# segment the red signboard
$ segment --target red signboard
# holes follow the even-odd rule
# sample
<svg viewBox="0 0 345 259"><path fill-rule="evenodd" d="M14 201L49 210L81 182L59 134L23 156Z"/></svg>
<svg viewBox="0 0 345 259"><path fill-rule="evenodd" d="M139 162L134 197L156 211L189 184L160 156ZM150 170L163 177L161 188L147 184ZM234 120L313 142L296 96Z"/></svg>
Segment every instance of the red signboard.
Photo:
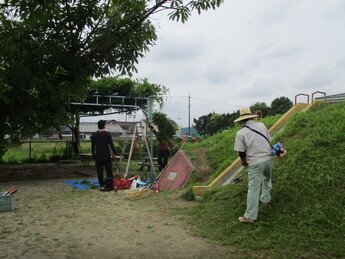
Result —
<svg viewBox="0 0 345 259"><path fill-rule="evenodd" d="M170 161L169 163L161 174L159 178L159 183L160 189L164 190L168 189L173 190L184 187L194 169L193 165L184 152L180 150L175 155Z"/></svg>

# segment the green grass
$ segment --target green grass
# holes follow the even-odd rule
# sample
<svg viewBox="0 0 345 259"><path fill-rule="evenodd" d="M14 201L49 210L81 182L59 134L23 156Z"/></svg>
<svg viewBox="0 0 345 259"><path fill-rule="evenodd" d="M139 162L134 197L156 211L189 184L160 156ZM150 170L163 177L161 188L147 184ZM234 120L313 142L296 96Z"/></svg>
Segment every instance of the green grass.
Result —
<svg viewBox="0 0 345 259"><path fill-rule="evenodd" d="M32 160L36 161L38 160L45 161L49 160L52 156L63 156L64 152L66 148L66 142L46 142L42 143L38 142L31 142L31 156ZM30 147L29 143L20 143L22 144L15 145L7 148L7 151L2 158L5 163L20 163L29 160L30 152Z"/></svg>
<svg viewBox="0 0 345 259"><path fill-rule="evenodd" d="M191 157L194 163L197 159L198 154L192 151L198 148L207 148L207 157L208 163L211 168L211 173L210 178L208 183L212 181L215 178L229 166L238 156L238 152L233 150L234 146L234 142L236 134L239 129L239 124L235 127L217 134L202 141L198 143L188 144L184 145L184 149ZM282 115L276 115L269 117L259 120L259 121L265 124L267 128L271 127Z"/></svg>
<svg viewBox="0 0 345 259"><path fill-rule="evenodd" d="M260 207L258 221L254 224L244 224L237 221L238 217L244 214L246 206L247 181L237 184L211 189L204 193L203 200L195 206L180 211L181 214L188 214L190 223L194 225L196 233L201 236L210 238L222 243L236 246L249 256L279 258L345 258L345 153L345 103L329 105L323 105L312 109L305 113L299 113L294 116L285 127L284 131L274 138L273 142L282 142L288 151L288 156L280 161L277 157L273 174L272 202L268 206ZM216 169L215 163L222 164L217 167L220 171L223 165L219 156L229 156L230 151L218 152L218 155L212 154L220 147L233 146L234 132L229 131L213 137L200 144L207 145L210 162ZM227 165L231 162L227 159Z"/></svg>
<svg viewBox="0 0 345 259"><path fill-rule="evenodd" d="M71 147L69 142L63 141L59 142L46 140L47 141L37 140L31 140L31 160L29 160L30 156L30 143L22 143L14 145L7 147L7 151L2 158L2 162L7 163L15 163L38 162L56 162L63 159L80 159L79 157L75 157L72 153ZM90 141L80 141L80 153L91 154L91 146ZM122 142L120 143L115 143L118 154L120 154L122 149ZM70 154L71 155L66 155L66 147Z"/></svg>
<svg viewBox="0 0 345 259"><path fill-rule="evenodd" d="M7 147L7 150L3 157L0 160L3 163L17 164L24 163L32 162L37 163L52 162L56 162L63 159L82 159L86 163L91 160L88 158L81 158L74 155L69 141L65 141L57 142L59 141L39 140L31 140L31 148L29 143L22 143L10 146ZM80 142L80 153L91 154L91 144L89 140L85 140ZM118 141L114 141L115 148L118 155L121 155L122 149L123 149L124 141L120 141L116 140ZM172 154L173 156L175 154L181 145L181 141L174 139L174 146ZM138 144L133 155L132 160L141 160ZM153 152L154 157L157 157L158 145L157 141L154 141L153 146ZM128 151L131 145L130 141L127 145L126 151ZM137 168L137 164L132 168L131 164L131 169ZM144 153L145 151L145 147L142 147ZM30 147L31 149L31 160L30 157Z"/></svg>

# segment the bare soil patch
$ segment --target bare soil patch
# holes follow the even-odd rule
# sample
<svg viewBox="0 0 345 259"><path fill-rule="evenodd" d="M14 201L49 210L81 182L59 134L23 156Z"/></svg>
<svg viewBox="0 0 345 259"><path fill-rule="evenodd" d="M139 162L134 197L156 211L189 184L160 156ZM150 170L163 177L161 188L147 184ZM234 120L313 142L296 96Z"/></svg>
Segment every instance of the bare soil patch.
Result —
<svg viewBox="0 0 345 259"><path fill-rule="evenodd" d="M0 258L146 258L229 258L237 255L230 247L219 245L193 235L192 227L184 222L184 216L176 215L171 208L185 208L194 204L184 201L179 198L180 193L167 191L155 195L152 190L149 197L143 199L132 201L125 199L124 191L119 191L117 196L112 192L101 192L97 189L77 189L64 183L63 180L80 179L95 179L95 168L91 165L75 165L45 164L32 169L28 165L26 171L32 174L18 174L23 168L11 170L12 174L4 173L4 167L0 167L0 190L4 191L13 185L19 190L15 195L15 211L0 213Z"/></svg>
<svg viewBox="0 0 345 259"><path fill-rule="evenodd" d="M206 162L208 161L205 147L197 147L195 151L198 155L196 159L198 160L194 163L198 171L199 172L200 172L202 179L202 181L206 181L209 179L210 175L210 167L208 163Z"/></svg>

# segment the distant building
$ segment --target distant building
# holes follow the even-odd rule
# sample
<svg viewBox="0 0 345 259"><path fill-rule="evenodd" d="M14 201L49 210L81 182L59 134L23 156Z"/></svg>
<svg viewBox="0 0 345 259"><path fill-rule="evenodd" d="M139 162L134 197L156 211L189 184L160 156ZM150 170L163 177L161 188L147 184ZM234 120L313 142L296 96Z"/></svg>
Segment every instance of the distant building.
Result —
<svg viewBox="0 0 345 259"><path fill-rule="evenodd" d="M134 126L134 122L118 122L115 120L108 120L106 126L106 130L111 133L112 137L115 138L120 137L124 137L130 135L133 131ZM61 126L59 130L55 129L51 129L40 133L35 135L33 138L39 138L55 140L68 140L72 139L72 134L71 129L67 126ZM97 122L81 122L79 126L79 130L81 139L85 139L86 140L90 139L92 134L98 130L98 126Z"/></svg>
<svg viewBox="0 0 345 259"><path fill-rule="evenodd" d="M34 135L32 138L35 139L43 139L58 140L65 139L69 137L70 138L72 137L70 128L66 126L60 126L60 128L58 129L53 128L46 131L44 131Z"/></svg>
<svg viewBox="0 0 345 259"><path fill-rule="evenodd" d="M84 139L90 139L92 134L98 130L98 127L97 122L81 122L79 126L79 130L81 138ZM123 131L121 127L116 124L117 125L108 125L107 123L106 128L106 130L110 132L112 130Z"/></svg>
<svg viewBox="0 0 345 259"><path fill-rule="evenodd" d="M135 124L134 122L117 122L118 124L123 130L124 131L121 136L127 136L132 134Z"/></svg>
<svg viewBox="0 0 345 259"><path fill-rule="evenodd" d="M127 136L132 129L133 125L133 123L123 122L118 122L115 120L109 120L111 121L107 121L106 127L106 131L110 132L113 138L125 136ZM92 134L98 130L98 127L97 122L81 122L79 127L80 135L82 139L90 139Z"/></svg>
<svg viewBox="0 0 345 259"><path fill-rule="evenodd" d="M139 124L140 124L138 128L139 134L148 135L150 131L148 120L144 119L146 120L142 119L144 120L141 120ZM152 126L154 126L156 130L158 130L156 126L154 125Z"/></svg>
<svg viewBox="0 0 345 259"><path fill-rule="evenodd" d="M137 125L138 133L141 134L148 135L150 131L148 121L146 120L142 120L138 123L132 122L119 122L115 120L108 120L106 126L106 130L111 133L112 137L115 138L124 137L132 135L135 125ZM55 129L51 129L42 133L36 134L34 138L39 138L61 140L68 140L72 139L72 134L71 129L67 126L61 126L59 130ZM98 128L97 122L81 122L79 126L79 130L81 139L88 140L91 138L92 133L97 132ZM188 128L179 128L175 135L188 135ZM194 128L191 128L191 136L199 137ZM159 129L154 125L153 125L157 131ZM172 119L171 122L176 123Z"/></svg>

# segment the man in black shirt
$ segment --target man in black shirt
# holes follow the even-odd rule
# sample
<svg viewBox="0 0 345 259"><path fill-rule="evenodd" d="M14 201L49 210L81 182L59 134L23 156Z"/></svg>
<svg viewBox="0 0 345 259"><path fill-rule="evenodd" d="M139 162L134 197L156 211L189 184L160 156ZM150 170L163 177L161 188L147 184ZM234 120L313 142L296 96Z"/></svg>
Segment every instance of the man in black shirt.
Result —
<svg viewBox="0 0 345 259"><path fill-rule="evenodd" d="M116 157L116 152L115 147L112 140L111 134L105 130L106 121L101 119L98 123L98 131L93 133L91 137L91 148L93 157L95 160L98 178L98 180L100 187L104 187L105 182L103 176L103 166L106 171L107 177L113 177L111 159L109 147L112 149L114 155L112 157L114 160Z"/></svg>

